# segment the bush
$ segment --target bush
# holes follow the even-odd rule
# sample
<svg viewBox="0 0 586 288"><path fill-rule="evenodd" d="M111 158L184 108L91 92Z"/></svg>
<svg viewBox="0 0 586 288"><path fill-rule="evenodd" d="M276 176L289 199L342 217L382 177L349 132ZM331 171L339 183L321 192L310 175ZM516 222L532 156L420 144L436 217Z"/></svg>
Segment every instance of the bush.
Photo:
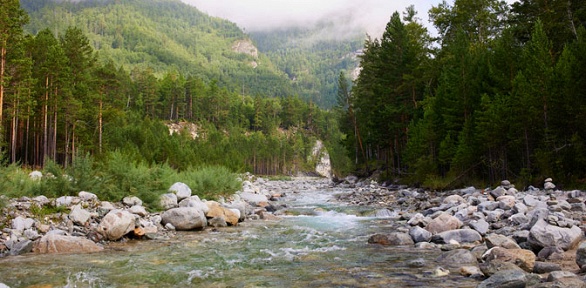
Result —
<svg viewBox="0 0 586 288"><path fill-rule="evenodd" d="M178 174L177 180L186 184L191 188L193 193L203 199L216 200L222 197L226 197L231 195L242 188L242 184L236 175L227 168L222 166L205 166L199 168L187 170Z"/></svg>

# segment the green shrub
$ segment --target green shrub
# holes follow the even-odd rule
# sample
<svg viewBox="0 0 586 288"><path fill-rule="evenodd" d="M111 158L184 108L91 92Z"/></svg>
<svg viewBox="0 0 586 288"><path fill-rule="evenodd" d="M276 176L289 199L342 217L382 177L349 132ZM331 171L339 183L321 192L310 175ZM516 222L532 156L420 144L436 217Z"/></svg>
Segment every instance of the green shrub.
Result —
<svg viewBox="0 0 586 288"><path fill-rule="evenodd" d="M242 183L238 179L237 175L232 172L227 168L222 166L205 166L194 169L190 169L186 171L179 173L177 180L186 184L191 188L193 193L203 199L216 200L222 197L226 197L231 195L242 188Z"/></svg>

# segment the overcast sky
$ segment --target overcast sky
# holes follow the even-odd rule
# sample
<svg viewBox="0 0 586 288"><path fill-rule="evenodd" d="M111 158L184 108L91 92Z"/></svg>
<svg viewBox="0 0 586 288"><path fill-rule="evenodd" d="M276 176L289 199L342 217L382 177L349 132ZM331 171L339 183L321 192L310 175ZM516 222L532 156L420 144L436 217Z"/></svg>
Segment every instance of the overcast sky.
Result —
<svg viewBox="0 0 586 288"><path fill-rule="evenodd" d="M247 31L262 30L282 27L312 24L324 18L335 21L344 18L344 25L351 27L360 27L374 37L379 37L394 11L404 12L406 7L413 4L418 12L418 16L426 25L428 20L427 11L433 6L437 6L442 0L315 0L181 0L185 2L194 5L200 10L214 16L222 17L236 23ZM351 21L347 21L347 16L351 16Z"/></svg>

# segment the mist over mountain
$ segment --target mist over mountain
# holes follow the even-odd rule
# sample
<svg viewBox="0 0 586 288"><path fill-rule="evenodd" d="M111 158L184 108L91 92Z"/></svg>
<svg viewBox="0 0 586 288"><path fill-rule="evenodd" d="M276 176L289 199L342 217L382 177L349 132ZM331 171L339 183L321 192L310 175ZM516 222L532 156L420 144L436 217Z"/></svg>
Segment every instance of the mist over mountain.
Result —
<svg viewBox="0 0 586 288"><path fill-rule="evenodd" d="M256 31L278 30L290 28L311 28L324 22L335 24L327 30L333 33L323 33L329 37L342 38L346 36L352 36L355 32L366 33L375 37L380 37L393 11L404 11L407 6L414 5L424 23L427 22L427 12L432 6L442 2L438 0L390 1L382 0L365 0L361 1L349 0L302 1L280 0L265 1L259 0L217 0L213 1L201 0L181 0L184 2L195 6L202 11L212 15L224 18L234 22L248 31Z"/></svg>

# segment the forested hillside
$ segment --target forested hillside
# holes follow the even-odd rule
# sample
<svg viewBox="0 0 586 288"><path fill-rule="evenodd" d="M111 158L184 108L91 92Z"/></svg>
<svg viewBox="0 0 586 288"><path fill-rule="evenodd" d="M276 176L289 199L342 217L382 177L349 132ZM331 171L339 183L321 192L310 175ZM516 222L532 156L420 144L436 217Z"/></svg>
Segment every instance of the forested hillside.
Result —
<svg viewBox="0 0 586 288"><path fill-rule="evenodd" d="M213 79L222 87L250 95L279 96L287 96L295 94L289 81L284 73L274 66L264 54L252 55L237 52L232 49L239 41L247 41L248 37L233 23L227 20L209 16L192 7L177 0L96 0L76 1L24 0L20 3L30 15L30 21L25 27L26 32L35 35L42 30L48 28L57 36L63 35L68 27L77 27L87 36L90 45L98 52L98 60L110 59L118 66L124 66L127 71L151 69L158 78L171 69L175 69L183 74L196 76L209 84Z"/></svg>
<svg viewBox="0 0 586 288"><path fill-rule="evenodd" d="M4 1L0 21L0 42L2 50L2 65L0 97L0 139L3 164L14 163L29 168L53 167L50 172L56 176L55 163L74 174L90 169L100 180L125 179L136 184L136 179L129 179L126 171L147 171L158 190L164 181L157 180L170 170L189 173L202 167L221 165L233 172L251 172L264 175L289 174L313 170L315 163L310 156L317 139L323 140L328 148L335 166L343 170L348 167L343 148L339 144L340 134L334 114L296 96L270 97L275 94L250 94L248 89L233 91L219 84L222 77L208 79L196 73L183 72L179 67L169 66L167 71L139 65L128 69L124 58L108 57L93 48L101 37L73 25L57 32L48 27L29 34L25 29L30 18L16 0ZM120 4L107 1L86 1L79 5L102 5L100 9L122 9ZM129 3L149 3L166 7L175 1L125 1ZM0 178L0 187L14 187L14 177ZM137 191L136 186L120 184L126 192ZM248 55L241 55L244 62L251 60ZM272 90L270 80L262 84ZM168 126L178 127L172 135ZM150 56L159 55L154 51L144 54ZM156 11L163 13L171 11L162 8ZM74 15L64 11L63 17Z"/></svg>
<svg viewBox="0 0 586 288"><path fill-rule="evenodd" d="M365 36L364 32L358 31L337 31L335 23L323 21L310 28L302 27L283 28L265 31L252 31L250 35L258 45L259 50L269 56L275 65L285 72L293 84L295 89L306 99L310 100L322 107L330 108L336 105L337 83L339 71L344 71L351 74L357 69L359 62L356 55L362 47Z"/></svg>
<svg viewBox="0 0 586 288"><path fill-rule="evenodd" d="M567 1L562 0L546 1L521 0L510 7L505 3L494 0L471 1L457 0L453 5L443 2L431 9L428 14L439 32L439 38L433 41L420 23L414 20L415 11L411 8L402 17L397 13L393 14L381 39L369 39L365 44L365 53L361 58L362 72L350 94L345 74L341 75L339 110L343 116L341 122L348 137L346 144L364 172L383 167L386 179L397 177L436 188L446 188L474 182L489 184L508 178L527 184L539 184L549 176L566 185L584 187L586 182L586 44L586 4L585 0Z"/></svg>

